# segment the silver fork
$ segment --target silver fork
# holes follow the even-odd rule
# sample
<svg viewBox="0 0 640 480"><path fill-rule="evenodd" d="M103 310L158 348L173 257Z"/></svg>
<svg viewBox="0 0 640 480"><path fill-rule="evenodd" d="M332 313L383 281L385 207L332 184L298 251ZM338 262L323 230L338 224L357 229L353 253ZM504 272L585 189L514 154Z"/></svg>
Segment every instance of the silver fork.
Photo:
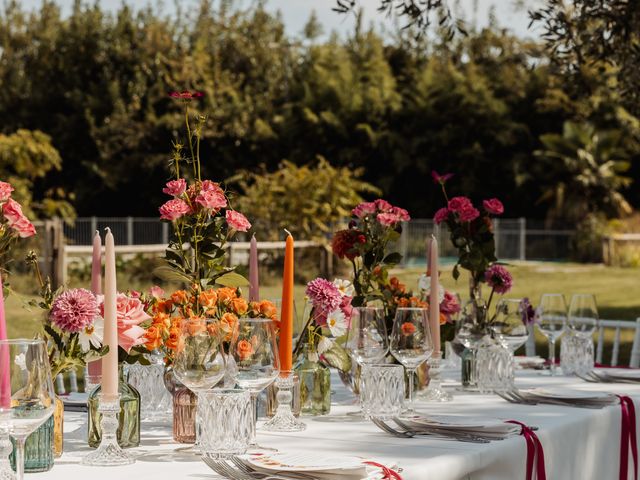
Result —
<svg viewBox="0 0 640 480"><path fill-rule="evenodd" d="M263 478L273 478L273 474L267 474L253 469L239 458L236 456L232 456L230 459L233 464L241 471L252 476L257 479L260 477ZM299 480L317 480L317 477L309 474L298 472L275 472L276 475L281 476L286 476L286 478L294 479Z"/></svg>
<svg viewBox="0 0 640 480"><path fill-rule="evenodd" d="M213 460L213 459L203 456L202 458L205 463L213 470L220 475L226 478L234 480L255 480L255 478L251 476L242 474L241 472L237 472L233 469L225 462Z"/></svg>
<svg viewBox="0 0 640 480"><path fill-rule="evenodd" d="M394 436L404 438L412 438L416 434L408 431L401 431L394 429L381 420L372 417L372 422L381 429Z"/></svg>
<svg viewBox="0 0 640 480"><path fill-rule="evenodd" d="M459 441L473 443L488 443L489 441L485 439L464 437L460 437L452 435L448 432L435 431L431 432L423 431L416 431L401 425L404 430L399 430L395 429L379 419L372 419L373 423L381 429L394 436L401 438L412 438L417 435L421 435L434 438L434 439L450 441Z"/></svg>
<svg viewBox="0 0 640 480"><path fill-rule="evenodd" d="M441 429L437 427L425 427L424 431L422 430L414 430L407 424L398 418L394 418L394 422L406 431L410 432L412 431L418 434L433 435L441 436L446 438L464 442L477 443L489 443L491 439L469 433L463 432L456 432L446 429Z"/></svg>
<svg viewBox="0 0 640 480"><path fill-rule="evenodd" d="M508 390L506 393L516 399L519 403L533 405L537 405L538 401L531 398L526 397L516 389L514 388L515 389Z"/></svg>

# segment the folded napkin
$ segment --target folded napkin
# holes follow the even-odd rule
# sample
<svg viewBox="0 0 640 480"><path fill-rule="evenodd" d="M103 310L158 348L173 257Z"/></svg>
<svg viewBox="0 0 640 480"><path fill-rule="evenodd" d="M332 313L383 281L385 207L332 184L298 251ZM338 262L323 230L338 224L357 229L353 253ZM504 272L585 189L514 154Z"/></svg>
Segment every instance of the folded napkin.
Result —
<svg viewBox="0 0 640 480"><path fill-rule="evenodd" d="M595 376L599 378L603 381L615 382L616 381L627 383L640 383L640 369L626 369L622 370L604 369L601 370L597 369L592 372Z"/></svg>
<svg viewBox="0 0 640 480"><path fill-rule="evenodd" d="M483 418L473 418L458 416L449 416L440 415L436 416L415 416L408 419L403 419L403 423L407 424L412 430L430 432L437 431L445 434L449 433L453 436L463 434L481 437L490 440L500 440L512 436L518 435L521 430L519 426L505 423L501 419Z"/></svg>
<svg viewBox="0 0 640 480"><path fill-rule="evenodd" d="M536 388L527 390L519 390L518 394L526 399L540 403L557 404L572 406L595 407L602 407L617 404L618 400L616 396L608 393L600 392L592 392L559 388Z"/></svg>

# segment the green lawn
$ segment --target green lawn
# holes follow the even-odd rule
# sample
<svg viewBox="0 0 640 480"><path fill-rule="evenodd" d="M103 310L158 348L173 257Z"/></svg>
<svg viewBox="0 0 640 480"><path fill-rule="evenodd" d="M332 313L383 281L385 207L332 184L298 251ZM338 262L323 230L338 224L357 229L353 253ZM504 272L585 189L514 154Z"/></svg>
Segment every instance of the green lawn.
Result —
<svg viewBox="0 0 640 480"><path fill-rule="evenodd" d="M539 300L541 293L564 293L568 301L572 293L592 293L596 295L601 318L631 320L640 317L640 270L609 267L598 265L587 265L562 263L521 263L509 267L514 277L514 289L507 297L516 298L528 296L535 305ZM37 330L39 313L25 310L22 306L30 297L16 293L9 297L6 304L9 335L13 337L30 336ZM456 291L465 299L468 288L464 274L457 283L452 279L450 267L441 272L441 280L445 288ZM406 269L393 272L411 289L416 289L418 276L422 273L416 269ZM268 299L280 298L281 285L276 281L261 288L261 297ZM298 323L302 322L304 303L304 285L297 285L295 291ZM628 358L632 335L628 334L622 336L624 346L620 354L623 361ZM540 355L547 355L543 337L536 335ZM132 288L143 289L149 286L136 284ZM119 285L126 285L123 279L119 279ZM19 285L20 281L13 284Z"/></svg>

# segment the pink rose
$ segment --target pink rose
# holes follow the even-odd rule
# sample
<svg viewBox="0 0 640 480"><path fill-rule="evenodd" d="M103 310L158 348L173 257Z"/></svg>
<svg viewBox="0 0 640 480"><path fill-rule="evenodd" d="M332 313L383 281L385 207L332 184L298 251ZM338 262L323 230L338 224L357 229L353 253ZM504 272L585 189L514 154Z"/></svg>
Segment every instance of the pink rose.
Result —
<svg viewBox="0 0 640 480"><path fill-rule="evenodd" d="M180 199L174 199L168 201L159 208L159 211L161 215L160 218L166 220L173 221L178 219L184 215L190 212L190 208L187 203Z"/></svg>
<svg viewBox="0 0 640 480"><path fill-rule="evenodd" d="M36 234L36 230L34 226L26 217L23 217L20 219L12 225L11 224L11 228L18 233L19 237L24 238L32 237Z"/></svg>
<svg viewBox="0 0 640 480"><path fill-rule="evenodd" d="M393 207L391 213L396 214L400 221L408 221L410 220L410 216L407 210L399 207Z"/></svg>
<svg viewBox="0 0 640 480"><path fill-rule="evenodd" d="M504 207L501 201L496 198L485 200L483 202L483 206L486 212L492 215L500 215L504 213Z"/></svg>
<svg viewBox="0 0 640 480"><path fill-rule="evenodd" d="M210 180L204 180L201 185L201 191L215 192L224 195L224 191L219 185L219 184Z"/></svg>
<svg viewBox="0 0 640 480"><path fill-rule="evenodd" d="M247 218L241 213L234 210L227 210L225 216L227 223L231 229L241 232L247 232L251 227L251 225Z"/></svg>
<svg viewBox="0 0 640 480"><path fill-rule="evenodd" d="M357 206L352 210L352 214L358 218L363 218L369 214L374 214L376 211L376 204L373 202L363 202Z"/></svg>
<svg viewBox="0 0 640 480"><path fill-rule="evenodd" d="M173 180L167 182L166 187L162 191L166 194L176 197L180 196L185 192L187 187L185 179L179 178L181 179Z"/></svg>
<svg viewBox="0 0 640 480"><path fill-rule="evenodd" d="M387 213L391 211L393 207L390 203L385 200L381 199L378 199L374 202L376 207L379 212Z"/></svg>
<svg viewBox="0 0 640 480"><path fill-rule="evenodd" d="M160 287L156 285L150 288L149 293L153 298L159 299L163 297L165 293L165 291Z"/></svg>
<svg viewBox="0 0 640 480"><path fill-rule="evenodd" d="M451 199L448 203L448 209L453 212L458 213L466 209L473 208L473 205L470 199L466 197L459 196Z"/></svg>
<svg viewBox="0 0 640 480"><path fill-rule="evenodd" d="M9 199L11 195L11 193L14 189L9 183L0 181L0 202L3 202Z"/></svg>
<svg viewBox="0 0 640 480"><path fill-rule="evenodd" d="M146 332L144 328L137 326L131 326L133 327L122 329L118 328L118 342L119 346L129 353L132 347L141 345L145 343L145 339L144 336Z"/></svg>
<svg viewBox="0 0 640 480"><path fill-rule="evenodd" d="M119 293L116 300L117 304L117 318L119 330L128 327L137 325L151 318L144 310L144 305L139 298L128 296L122 293Z"/></svg>
<svg viewBox="0 0 640 480"><path fill-rule="evenodd" d="M379 213L376 218L379 224L386 227L392 227L399 223L400 221L399 217L393 213Z"/></svg>
<svg viewBox="0 0 640 480"><path fill-rule="evenodd" d="M451 292L445 291L444 297L440 305L440 310L444 315L450 316L458 313L461 311L461 307L457 299L456 295L452 294Z"/></svg>
<svg viewBox="0 0 640 480"><path fill-rule="evenodd" d="M227 200L221 189L220 191L214 190L203 190L196 196L195 202L199 204L205 208L215 211L217 211L227 206Z"/></svg>
<svg viewBox="0 0 640 480"><path fill-rule="evenodd" d="M479 217L480 213L477 209L472 206L469 206L464 208L458 212L459 217L461 221L465 222L469 222L474 220Z"/></svg>
<svg viewBox="0 0 640 480"><path fill-rule="evenodd" d="M352 304L351 306L352 297L344 295L342 299L340 307L341 310L345 316L347 325L347 328L350 328L353 309Z"/></svg>
<svg viewBox="0 0 640 480"><path fill-rule="evenodd" d="M24 216L21 205L13 199L9 198L2 206L2 211L10 226L21 220Z"/></svg>
<svg viewBox="0 0 640 480"><path fill-rule="evenodd" d="M450 213L448 208L444 207L438 210L434 216L434 220L436 224L440 224L448 219Z"/></svg>

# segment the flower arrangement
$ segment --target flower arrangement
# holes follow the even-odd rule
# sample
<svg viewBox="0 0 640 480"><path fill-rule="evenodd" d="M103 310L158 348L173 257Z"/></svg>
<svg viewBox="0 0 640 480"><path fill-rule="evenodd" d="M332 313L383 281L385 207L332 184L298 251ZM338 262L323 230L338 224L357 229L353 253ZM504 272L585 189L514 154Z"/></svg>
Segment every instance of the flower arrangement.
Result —
<svg viewBox="0 0 640 480"><path fill-rule="evenodd" d="M432 175L434 180L441 188L447 204L436 212L434 219L436 224L446 224L449 229L452 243L458 250L458 260L453 269L453 277L457 280L460 275L460 268L467 270L470 275L470 298L471 314L478 325L483 326L491 321L486 316L495 294L503 295L511 290L513 283L512 276L506 268L498 262L495 252L495 242L492 223L491 219L504 213L504 207L500 200L494 198L482 201L482 208L476 208L468 197L460 196L449 198L445 185L453 174L441 175L434 171ZM485 283L492 289L486 303L482 298L480 286Z"/></svg>
<svg viewBox="0 0 640 480"><path fill-rule="evenodd" d="M217 284L230 287L244 285L248 282L234 271L235 267L224 267L226 242L238 232L246 232L251 228L251 224L243 214L232 209L230 198L220 184L206 179L202 180L200 154L200 140L206 117L202 115L197 115L195 125L191 124L190 102L202 96L199 92L185 92L171 92L170 97L182 100L185 115L186 137L185 143L174 141L171 165L175 178L167 182L162 192L172 198L159 207L160 219L171 223L174 235L166 251L165 257L166 265L156 269L154 273L160 278L170 281L180 281L193 286L196 294ZM196 312L203 313L202 309L196 304Z"/></svg>
<svg viewBox="0 0 640 480"><path fill-rule="evenodd" d="M305 290L306 296L310 306L310 314L294 352L294 356L299 352L303 342L307 343L309 360L316 362L321 360L328 365L343 371L349 371L351 367L350 357L341 345L346 339L350 324L353 296L355 292L353 285L348 280L336 279L332 282L322 278L316 278L308 283Z"/></svg>
<svg viewBox="0 0 640 480"><path fill-rule="evenodd" d="M167 296L159 287L153 287L145 297L146 309L150 316L150 321L144 324L145 331L142 342L148 351L158 350L162 353L167 364L172 364L175 353L179 346L181 331L185 321L193 322L204 318L217 320L214 324L217 335L219 332L222 341L229 342L237 326L240 317L277 319L277 308L272 302L264 301L248 302L240 296L238 289L230 287L212 288L198 292L194 291L178 290Z"/></svg>
<svg viewBox="0 0 640 480"><path fill-rule="evenodd" d="M36 233L35 227L22 211L22 205L12 198L13 186L9 183L0 181L0 268L5 271L8 263L8 254L13 243L20 238L28 238L34 236Z"/></svg>

